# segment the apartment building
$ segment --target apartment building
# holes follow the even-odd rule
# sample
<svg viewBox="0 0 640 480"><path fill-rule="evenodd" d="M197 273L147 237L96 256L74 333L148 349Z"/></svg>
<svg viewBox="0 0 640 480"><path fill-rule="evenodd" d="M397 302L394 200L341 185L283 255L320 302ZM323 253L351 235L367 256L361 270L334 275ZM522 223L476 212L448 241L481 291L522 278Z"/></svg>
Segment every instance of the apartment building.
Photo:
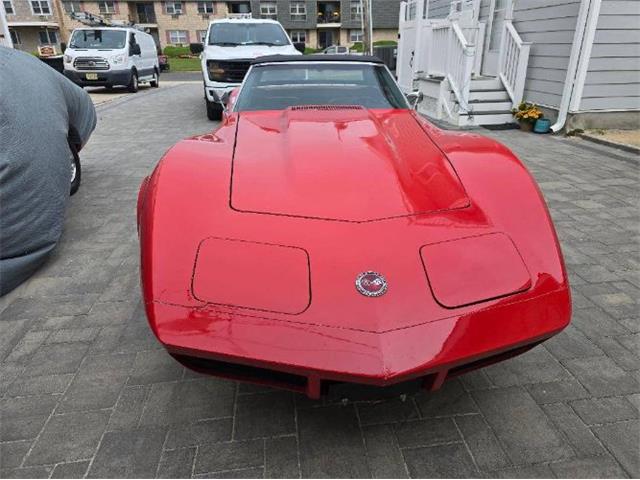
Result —
<svg viewBox="0 0 640 480"><path fill-rule="evenodd" d="M255 18L270 18L278 20L286 29L294 42L304 42L309 48L325 48L332 45L352 46L355 42L361 42L363 37L362 26L362 0L252 0L233 2L237 9L242 8L251 12ZM400 0L371 0L372 7L373 40L397 40L399 17Z"/></svg>
<svg viewBox="0 0 640 480"><path fill-rule="evenodd" d="M60 5L51 0L2 0L9 32L14 47L23 50L31 52L37 52L39 46L54 46L59 53L61 40L60 29Z"/></svg>
<svg viewBox="0 0 640 480"><path fill-rule="evenodd" d="M84 11L99 15L108 20L138 23L147 30L161 47L169 45L183 45L203 41L209 22L216 18L225 18L228 13L251 13L254 18L268 18L278 20L288 32L294 42L304 42L309 48L323 48L333 45L350 46L362 40L362 13L360 0L230 0L226 1L206 0L1 0L5 8L8 26L15 48L35 52L39 46L52 45L60 53L61 42L68 42L70 31L82 25L71 18L70 13ZM372 0L373 41L397 39L400 0Z"/></svg>

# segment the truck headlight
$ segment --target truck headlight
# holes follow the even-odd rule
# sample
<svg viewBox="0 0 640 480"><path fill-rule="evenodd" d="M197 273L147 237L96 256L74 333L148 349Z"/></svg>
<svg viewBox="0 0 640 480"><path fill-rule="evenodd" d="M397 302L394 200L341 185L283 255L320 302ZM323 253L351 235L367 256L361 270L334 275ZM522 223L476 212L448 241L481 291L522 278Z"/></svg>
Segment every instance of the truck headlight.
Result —
<svg viewBox="0 0 640 480"><path fill-rule="evenodd" d="M119 54L114 56L111 58L111 63L114 65L116 65L124 63L125 59L125 55L123 54Z"/></svg>
<svg viewBox="0 0 640 480"><path fill-rule="evenodd" d="M72 61L72 57L68 55L64 55L64 58L63 56L64 63L71 63Z"/></svg>
<svg viewBox="0 0 640 480"><path fill-rule="evenodd" d="M211 61L207 61L207 67L208 73L210 80L215 81L221 81L225 79L224 75L226 71L221 67L219 63Z"/></svg>

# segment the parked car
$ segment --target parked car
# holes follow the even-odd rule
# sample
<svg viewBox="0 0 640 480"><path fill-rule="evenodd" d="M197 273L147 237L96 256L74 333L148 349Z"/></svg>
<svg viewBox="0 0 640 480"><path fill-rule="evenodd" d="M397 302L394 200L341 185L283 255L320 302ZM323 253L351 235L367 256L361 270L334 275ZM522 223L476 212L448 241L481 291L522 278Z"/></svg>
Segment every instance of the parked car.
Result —
<svg viewBox="0 0 640 480"><path fill-rule="evenodd" d="M245 15L231 16L230 18L214 20L210 24L206 37L201 58L207 116L211 120L221 120L223 109L221 102L222 97L240 84L249 68L251 60L260 56L277 54L282 55L294 55L304 53L304 43L293 43L280 23L274 20L249 18Z"/></svg>
<svg viewBox="0 0 640 480"><path fill-rule="evenodd" d="M340 55L345 55L349 54L349 50L347 47L343 46L334 45L327 48L322 51L323 54Z"/></svg>
<svg viewBox="0 0 640 480"><path fill-rule="evenodd" d="M376 57L316 55L312 57L274 56L255 59L241 87L230 95L220 129L176 144L141 186L137 209L141 254L141 279L147 318L156 337L177 361L200 372L301 391L314 398L352 383L382 387L438 389L447 378L520 354L564 329L570 321L571 305L568 280L554 227L535 180L512 152L494 140L472 133L439 130L411 108L386 66Z"/></svg>
<svg viewBox="0 0 640 480"><path fill-rule="evenodd" d="M140 83L148 83L153 87L159 87L160 67L155 42L152 36L140 30L129 27L87 27L75 29L72 34L67 48L64 55L64 74L75 83L82 87L89 86L104 86L110 88L116 86L126 86L130 92L136 92Z"/></svg>

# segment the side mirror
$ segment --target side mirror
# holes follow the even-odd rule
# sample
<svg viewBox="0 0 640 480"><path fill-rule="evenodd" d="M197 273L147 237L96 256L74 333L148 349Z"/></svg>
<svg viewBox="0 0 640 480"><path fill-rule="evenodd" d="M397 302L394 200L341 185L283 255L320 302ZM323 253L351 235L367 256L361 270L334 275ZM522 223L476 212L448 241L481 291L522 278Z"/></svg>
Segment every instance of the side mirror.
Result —
<svg viewBox="0 0 640 480"><path fill-rule="evenodd" d="M190 43L190 51L193 55L197 55L203 52L205 46L201 43Z"/></svg>
<svg viewBox="0 0 640 480"><path fill-rule="evenodd" d="M417 107L422 101L424 97L424 94L420 91L415 91L408 93L405 95L409 103L413 109L417 109Z"/></svg>
<svg viewBox="0 0 640 480"><path fill-rule="evenodd" d="M140 55L141 53L141 49L139 44L134 44L130 46L130 56L135 55Z"/></svg>
<svg viewBox="0 0 640 480"><path fill-rule="evenodd" d="M227 90L221 97L219 97L218 102L222 105L224 113L225 111L226 113L228 109L227 107L230 95L231 95L231 90Z"/></svg>
<svg viewBox="0 0 640 480"><path fill-rule="evenodd" d="M304 54L305 50L306 47L304 42L296 42L292 45L294 45L295 49Z"/></svg>

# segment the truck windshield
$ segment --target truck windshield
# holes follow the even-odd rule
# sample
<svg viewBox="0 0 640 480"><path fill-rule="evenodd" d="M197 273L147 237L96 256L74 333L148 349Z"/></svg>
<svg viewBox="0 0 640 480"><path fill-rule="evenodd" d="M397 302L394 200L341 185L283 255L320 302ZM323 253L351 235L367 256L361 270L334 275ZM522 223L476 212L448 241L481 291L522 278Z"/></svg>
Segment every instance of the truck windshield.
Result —
<svg viewBox="0 0 640 480"><path fill-rule="evenodd" d="M281 46L290 44L288 38L281 27L277 24L265 23L239 23L224 22L213 24L210 29L208 44L211 45L228 46L251 45L262 45Z"/></svg>
<svg viewBox="0 0 640 480"><path fill-rule="evenodd" d="M255 65L246 78L235 107L236 111L281 110L294 106L317 105L356 105L372 109L408 109L407 102L388 71L384 66L366 63L298 62Z"/></svg>
<svg viewBox="0 0 640 480"><path fill-rule="evenodd" d="M103 30L97 29L95 30L77 30L74 32L70 41L69 47L73 48L88 49L120 49L124 48L126 40L126 32L119 30Z"/></svg>

